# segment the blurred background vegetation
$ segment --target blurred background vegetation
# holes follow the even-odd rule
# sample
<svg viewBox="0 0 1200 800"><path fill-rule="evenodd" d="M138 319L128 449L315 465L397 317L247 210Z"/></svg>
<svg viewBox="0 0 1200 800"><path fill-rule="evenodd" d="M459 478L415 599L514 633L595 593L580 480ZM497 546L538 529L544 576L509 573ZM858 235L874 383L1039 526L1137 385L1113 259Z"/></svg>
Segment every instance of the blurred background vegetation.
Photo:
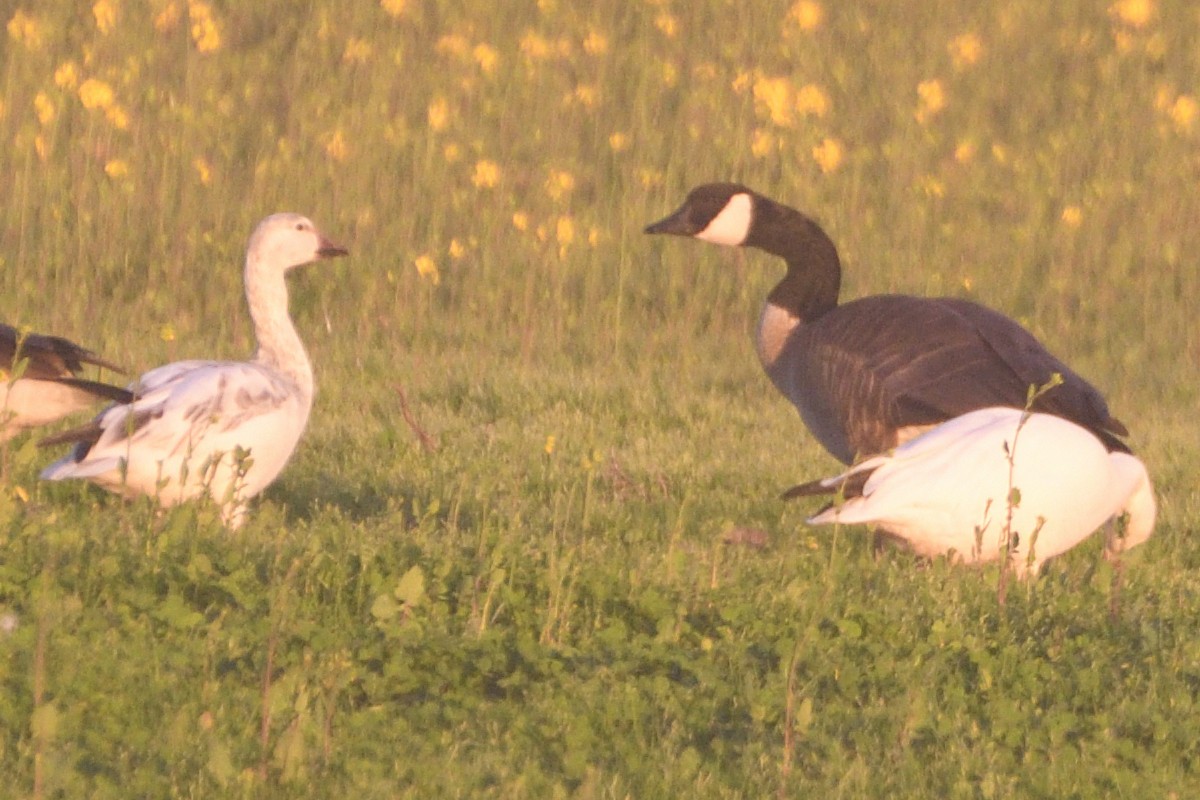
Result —
<svg viewBox="0 0 1200 800"><path fill-rule="evenodd" d="M274 210L304 211L354 255L295 278L292 307L316 366L319 394L309 436L243 538L230 542L202 509L160 516L80 487L41 488L32 478L45 455L17 442L3 508L0 606L20 622L8 640L0 763L20 795L115 796L132 785L148 796L287 795L297 786L369 796L835 796L1092 796L1116 792L1185 797L1195 785L1195 555L1186 542L1200 513L1195 484L1200 214L1200 11L1188 0L741 2L380 0L223 2L198 0L0 0L0 311L5 321L71 337L138 371L181 357L242 357L254 347L241 293L240 257L253 223ZM1093 547L998 613L985 572L915 570L902 555L874 561L860 531L817 537L772 499L778 489L831 466L757 368L749 338L759 303L780 272L765 256L648 240L640 231L708 180L737 180L815 216L840 246L846 298L883 292L969 297L1015 317L1105 392L1161 489L1162 524L1117 597ZM765 551L726 549L719 539L731 525L761 526L779 540ZM402 416L404 405L440 446L426 454Z"/></svg>

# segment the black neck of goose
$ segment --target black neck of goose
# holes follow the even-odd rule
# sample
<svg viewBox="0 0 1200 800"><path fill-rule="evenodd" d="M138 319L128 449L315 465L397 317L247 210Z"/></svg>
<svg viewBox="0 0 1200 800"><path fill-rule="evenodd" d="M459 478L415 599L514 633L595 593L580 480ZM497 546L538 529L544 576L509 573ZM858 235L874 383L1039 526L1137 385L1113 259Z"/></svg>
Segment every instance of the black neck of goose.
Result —
<svg viewBox="0 0 1200 800"><path fill-rule="evenodd" d="M841 266L836 247L816 222L797 211L761 197L756 197L754 225L744 245L755 247L783 258L787 264L787 273L768 295L768 302L787 311L799 319L811 322L836 307L840 290Z"/></svg>

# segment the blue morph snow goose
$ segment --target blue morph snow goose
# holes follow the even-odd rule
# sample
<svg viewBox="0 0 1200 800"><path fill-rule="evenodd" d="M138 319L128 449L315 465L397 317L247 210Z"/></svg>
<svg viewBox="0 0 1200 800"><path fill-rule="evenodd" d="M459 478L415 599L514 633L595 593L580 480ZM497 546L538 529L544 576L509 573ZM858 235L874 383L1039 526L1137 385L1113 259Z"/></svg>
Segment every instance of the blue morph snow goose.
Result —
<svg viewBox="0 0 1200 800"><path fill-rule="evenodd" d="M235 528L243 521L247 502L274 481L289 460L307 424L314 393L313 374L308 357L289 315L285 274L293 268L347 252L327 240L307 217L293 213L278 213L261 220L250 237L244 268L245 290L258 347L254 357L247 362L194 360L171 363L148 372L132 385L133 400L113 405L100 413L90 425L49 438L43 444L74 443L70 453L41 472L44 479L82 478L125 496L152 495L165 507L207 494L221 506L225 524Z"/></svg>
<svg viewBox="0 0 1200 800"><path fill-rule="evenodd" d="M125 402L131 397L127 390L104 383L77 377L86 363L119 373L124 370L65 338L35 334L23 334L12 326L0 323L0 442L9 439L26 429L51 423L103 400Z"/></svg>
<svg viewBox="0 0 1200 800"><path fill-rule="evenodd" d="M1109 451L1128 452L1125 427L1110 415L1102 394L1045 349L1029 332L1007 316L966 300L888 295L870 296L838 305L842 266L833 242L811 218L736 183L713 183L694 188L678 211L646 228L647 233L686 236L721 245L755 247L785 259L788 272L769 294L758 325L757 348L762 365L775 386L796 406L805 424L826 450L847 465L854 459L887 451L932 426L979 408L998 406L1024 408L1030 387L1043 386L1058 372L1063 383L1038 397L1032 409L1069 419L1096 435Z"/></svg>
<svg viewBox="0 0 1200 800"><path fill-rule="evenodd" d="M973 411L935 427L887 453L867 459L839 475L794 487L783 496L840 495L840 499L809 519L810 524L875 524L923 557L946 555L969 564L996 560L1005 549L1006 529L1012 567L1018 575L1035 575L1045 561L1071 549L1111 518L1128 514L1122 535L1109 536L1105 550L1111 555L1141 544L1152 535L1158 506L1143 462L1128 453L1108 451L1098 438L1080 426L1056 416L1007 408L989 408Z"/></svg>

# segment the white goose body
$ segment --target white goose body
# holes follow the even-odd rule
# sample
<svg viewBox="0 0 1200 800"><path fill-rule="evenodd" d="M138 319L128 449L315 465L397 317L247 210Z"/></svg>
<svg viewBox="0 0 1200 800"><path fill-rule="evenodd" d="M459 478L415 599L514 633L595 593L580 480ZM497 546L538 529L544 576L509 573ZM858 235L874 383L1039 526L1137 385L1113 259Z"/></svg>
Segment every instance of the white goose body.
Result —
<svg viewBox="0 0 1200 800"><path fill-rule="evenodd" d="M1109 414L1103 395L1046 350L1031 334L1010 318L977 304L960 299L877 295L838 305L841 269L835 246L815 222L796 211L736 184L707 184L694 189L677 212L647 227L646 233L686 236L721 245L756 247L786 259L787 273L769 294L758 326L757 351L765 371L777 388L795 405L807 427L827 450L844 463L890 449L930 427L976 409L993 406L1024 407L1030 386L1043 387L1057 372L1063 383L1038 397L1033 409L1067 418L1095 433L1109 450L1127 452L1124 427Z"/></svg>
<svg viewBox="0 0 1200 800"><path fill-rule="evenodd" d="M1043 562L1072 548L1113 517L1128 513L1124 536L1111 538L1106 549L1112 554L1136 546L1151 537L1156 517L1156 501L1144 464L1130 454L1108 451L1092 433L1060 417L1008 408L988 408L971 412L942 424L886 453L869 459L836 476L795 487L784 497L841 493L844 499L808 519L811 524L876 524L926 558L947 555L966 563L994 561L1004 552L1006 528L1010 532L1010 561L1018 575L1036 574Z"/></svg>
<svg viewBox="0 0 1200 800"><path fill-rule="evenodd" d="M43 470L44 479L82 478L125 496L152 495L165 507L207 494L222 507L225 522L234 528L243 521L246 503L273 482L288 462L306 426L313 399L313 374L308 358L288 313L285 274L292 268L323 258L344 255L346 251L329 243L308 219L298 214L275 214L261 221L250 238L245 265L246 294L259 348L250 362L180 361L148 371L132 386L133 402L113 405L99 414L91 425L46 440L45 444L76 442L73 452Z"/></svg>
<svg viewBox="0 0 1200 800"><path fill-rule="evenodd" d="M23 335L11 326L0 323L0 442L9 439L26 429L46 425L95 404L101 400L118 401L128 399L129 393L120 387L76 377L86 363L121 373L120 368L82 347L63 338L36 334Z"/></svg>

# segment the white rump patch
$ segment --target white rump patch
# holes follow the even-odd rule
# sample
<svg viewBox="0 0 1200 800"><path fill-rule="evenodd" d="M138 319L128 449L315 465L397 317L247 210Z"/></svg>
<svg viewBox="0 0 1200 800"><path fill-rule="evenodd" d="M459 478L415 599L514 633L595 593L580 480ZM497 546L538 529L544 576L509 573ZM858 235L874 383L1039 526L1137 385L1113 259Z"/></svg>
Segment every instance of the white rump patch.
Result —
<svg viewBox="0 0 1200 800"><path fill-rule="evenodd" d="M747 238L752 221L753 201L749 194L743 192L734 195L729 199L725 206L695 238L715 244L729 246L740 246Z"/></svg>

